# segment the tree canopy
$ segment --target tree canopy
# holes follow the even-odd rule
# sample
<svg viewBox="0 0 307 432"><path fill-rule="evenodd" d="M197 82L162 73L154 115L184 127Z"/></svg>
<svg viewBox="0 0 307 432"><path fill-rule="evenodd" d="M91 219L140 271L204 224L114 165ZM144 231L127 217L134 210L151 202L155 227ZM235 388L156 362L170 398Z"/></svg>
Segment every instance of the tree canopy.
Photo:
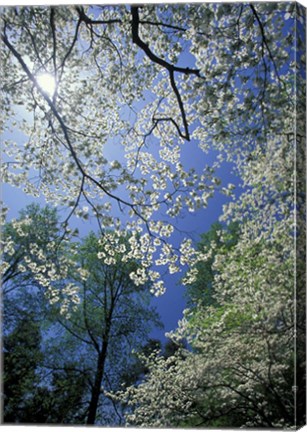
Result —
<svg viewBox="0 0 307 432"><path fill-rule="evenodd" d="M17 330L29 305L41 316L58 318L51 324L65 336L73 364L61 364L49 384L59 393L63 382L67 401L66 421L111 424L110 412L130 425L153 426L221 426L291 427L303 423L304 330L305 324L304 280L305 240L305 10L295 2L257 3L224 3L19 7L4 7L1 12L1 42L3 146L2 181L50 204L43 212L34 207L17 220L9 221L4 229L3 275L7 301L7 317L12 315L7 344L18 343ZM148 294L161 295L166 291L166 275L179 274L189 302L178 328L169 334L172 341L162 356L154 342L139 343L147 329L145 323L155 317L148 303ZM206 218L212 202L224 203L219 222L208 232L192 232L195 218ZM77 363L76 351L93 353L70 391L67 387ZM16 394L16 400L26 395L28 378L33 380L35 367L25 353L26 380ZM134 346L145 365L123 354L122 368L112 360L119 349L130 354ZM75 227L76 217L96 230L80 241ZM33 338L33 351L39 350L39 332L33 322L23 336L26 341ZM16 298L23 300L18 320L11 307ZM134 363L141 373L126 377ZM231 183L224 170L231 171L237 180ZM84 394L80 389L86 381L89 387ZM34 309L33 292L39 295ZM192 230L186 233L187 220ZM11 368L10 353L6 364Z"/></svg>
<svg viewBox="0 0 307 432"><path fill-rule="evenodd" d="M101 227L129 228L134 233L132 237L135 259L141 254L144 262L142 274L134 277L151 280L158 294L165 288L155 272L148 272L146 264L159 256L158 265L168 265L171 272L176 272L179 261L191 257L190 244L183 238L179 248L170 239L174 230L174 218L207 206L208 200L217 190L230 195L234 185L221 185L215 173L222 157L245 164L254 152L263 152L272 136L293 133L291 115L295 91L293 77L296 73L296 64L304 64L294 54L305 55L298 45L301 40L293 34L293 19L302 26L303 15L293 3L268 4L210 4L171 5L20 8L5 8L2 14L3 115L9 127L22 133L22 143L9 136L2 145L10 157L3 164L5 181L35 196L42 195L50 202L69 209L65 223L73 213L81 217L96 217ZM198 170L182 163L182 154L188 146L198 146L204 162ZM53 93L40 85L40 76L47 73L55 81ZM212 164L205 163L208 147L219 150L219 158Z"/></svg>

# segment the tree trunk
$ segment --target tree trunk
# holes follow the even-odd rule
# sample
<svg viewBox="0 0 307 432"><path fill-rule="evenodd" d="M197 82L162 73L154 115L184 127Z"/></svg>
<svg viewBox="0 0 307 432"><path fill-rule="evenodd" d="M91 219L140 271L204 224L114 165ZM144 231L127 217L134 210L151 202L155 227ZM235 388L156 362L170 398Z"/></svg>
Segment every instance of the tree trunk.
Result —
<svg viewBox="0 0 307 432"><path fill-rule="evenodd" d="M92 391L87 420L85 424L91 425L95 424L96 415L97 411L102 382L103 378L105 362L107 353L107 347L108 343L106 339L103 343L102 349L98 357L96 372L94 385Z"/></svg>

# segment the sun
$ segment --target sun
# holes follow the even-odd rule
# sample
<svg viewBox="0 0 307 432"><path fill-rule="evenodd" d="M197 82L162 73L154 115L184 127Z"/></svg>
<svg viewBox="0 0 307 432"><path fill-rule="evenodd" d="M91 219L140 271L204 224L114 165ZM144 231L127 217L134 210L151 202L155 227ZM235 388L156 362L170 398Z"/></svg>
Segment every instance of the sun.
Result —
<svg viewBox="0 0 307 432"><path fill-rule="evenodd" d="M56 84L55 79L53 75L48 73L40 73L36 78L37 82L43 91L49 96L53 96L54 93L56 88Z"/></svg>

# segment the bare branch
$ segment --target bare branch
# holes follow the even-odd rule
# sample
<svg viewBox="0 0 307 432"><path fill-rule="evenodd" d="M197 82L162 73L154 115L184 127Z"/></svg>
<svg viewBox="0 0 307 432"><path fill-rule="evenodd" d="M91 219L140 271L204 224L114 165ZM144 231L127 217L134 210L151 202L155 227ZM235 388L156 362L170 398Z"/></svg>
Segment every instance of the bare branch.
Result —
<svg viewBox="0 0 307 432"><path fill-rule="evenodd" d="M55 17L55 11L54 7L51 7L50 10L50 25L52 33L53 47L53 52L52 56L54 69L54 73L56 73L57 68L56 66L57 48L56 34Z"/></svg>
<svg viewBox="0 0 307 432"><path fill-rule="evenodd" d="M185 28L169 24L161 22L157 22L148 20L139 20L139 23L142 24L146 24L160 27L164 27L179 31L186 32L187 30Z"/></svg>
<svg viewBox="0 0 307 432"><path fill-rule="evenodd" d="M81 20L87 24L94 25L115 24L113 23L122 23L122 20L118 19L102 20L93 20L86 15L82 6L78 7L76 7L76 9L78 13Z"/></svg>
<svg viewBox="0 0 307 432"><path fill-rule="evenodd" d="M190 138L186 116L182 100L174 78L174 72L182 73L188 75L196 75L197 77L201 77L199 69L184 68L173 65L170 63L154 54L149 47L149 45L142 40L139 35L139 26L140 22L138 10L140 6L131 6L132 22L132 39L135 44L141 48L144 52L154 63L158 64L168 70L170 79L171 86L175 94L179 107L181 114L185 132L179 135L190 142Z"/></svg>
<svg viewBox="0 0 307 432"><path fill-rule="evenodd" d="M256 10L253 4L251 3L250 2L250 7L259 25L259 26L261 33L263 44L265 47L269 55L270 60L271 60L277 77L280 82L281 82L281 78L280 78L278 70L274 59L266 37L265 34L264 27Z"/></svg>

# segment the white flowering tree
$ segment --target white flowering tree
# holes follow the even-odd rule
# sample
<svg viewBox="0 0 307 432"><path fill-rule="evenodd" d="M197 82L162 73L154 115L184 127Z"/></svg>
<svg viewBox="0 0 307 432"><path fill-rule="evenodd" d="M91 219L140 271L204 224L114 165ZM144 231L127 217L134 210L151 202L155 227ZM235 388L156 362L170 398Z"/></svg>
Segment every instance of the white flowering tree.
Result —
<svg viewBox="0 0 307 432"><path fill-rule="evenodd" d="M140 263L128 276L135 286L148 285L154 294L161 295L166 290L161 275L165 270L172 274L187 269L183 282L190 285L197 281L199 264L212 259L215 304L188 311L173 338L187 337L195 352L181 351L167 359L157 356L149 358L150 373L144 382L114 397L128 404L127 420L129 424L156 426L187 424L200 425L228 424L262 426L292 426L295 422L297 369L290 357L296 354L295 346L297 285L294 281L297 259L298 234L303 232L304 187L297 179L304 171L304 75L305 62L304 11L296 3L268 3L201 4L20 8L4 8L2 15L3 122L5 126L3 176L4 181L65 210L63 241L66 237L73 216L96 220L105 246L98 256L104 266L114 266L114 253L119 253L124 264L127 259ZM212 242L206 250L197 250L191 239L181 233L180 240L174 234L182 228L181 219L207 207L209 199L224 193L229 200L223 211L223 220L240 224L239 240L229 251ZM234 200L234 184L223 184L216 172L225 161L231 162L242 183L241 195ZM111 241L105 233L113 229L116 237ZM57 291L50 291L50 298L61 299ZM128 241L125 246L115 240L126 237ZM187 160L193 150L196 161ZM290 396L294 382L294 398Z"/></svg>
<svg viewBox="0 0 307 432"><path fill-rule="evenodd" d="M296 250L294 246L295 238L294 197L289 191L294 180L292 142L282 138L268 142L268 154L253 160L253 174L248 170L242 173L245 191L237 202L226 207L223 217L226 221L241 221L239 239L236 234L236 243L229 249L229 234L221 228L219 238L209 243L199 259L207 260L212 258L214 305L199 301L197 308L187 309L178 329L170 335L175 341L186 337L192 348L192 352L186 351L165 359L157 353L144 360L150 372L143 382L113 396L126 403L128 424L142 426L219 426L290 427L304 422L304 356L295 347L297 331L304 332L304 319L297 323L295 309L297 292L294 268ZM190 277L191 284L196 277L191 268ZM297 287L301 288L302 280L298 279ZM300 389L296 395L295 383ZM305 262L299 259L299 267Z"/></svg>
<svg viewBox="0 0 307 432"><path fill-rule="evenodd" d="M65 372L62 373L61 388L64 395L55 397L57 391L55 374L51 376L52 372L46 373L47 356L43 347L45 338L54 322L60 318L64 320L79 302L76 285L72 288L68 286L67 278L71 272L77 273L78 269L72 257L73 252L66 241L62 241L60 225L56 211L50 207L41 208L32 204L21 211L19 217L3 225L1 238L3 266L2 271L3 328L3 371L4 375L3 386L4 399L3 408L3 418L4 422L27 423L43 423L48 420L61 422L65 418L74 418L72 411L82 399L84 386L83 375L76 375L65 391ZM50 377L49 389L46 385L46 376Z"/></svg>
<svg viewBox="0 0 307 432"><path fill-rule="evenodd" d="M291 111L294 91L292 76L295 69L293 19L302 20L300 9L291 4L209 4L191 5L122 6L22 8L4 8L2 15L2 40L3 108L4 124L8 129L3 142L4 155L3 180L33 196L42 196L49 202L67 209L66 227L72 215L96 218L102 230L108 227L131 231L135 246L135 258L142 254L143 266L142 275L133 275L151 281L157 294L162 294L165 288L157 272L148 272L149 265L167 266L172 274L193 257L185 238L181 246L172 242L172 235L177 217L207 206L208 200L217 190L231 195L232 185L221 185L214 172L223 158L245 161L256 146L265 150L267 135L271 130L281 133L285 119ZM182 156L191 146L198 147L204 163L196 170L181 162ZM219 157L215 163L206 163L206 155L211 147L219 150ZM287 40L282 46L279 40Z"/></svg>

